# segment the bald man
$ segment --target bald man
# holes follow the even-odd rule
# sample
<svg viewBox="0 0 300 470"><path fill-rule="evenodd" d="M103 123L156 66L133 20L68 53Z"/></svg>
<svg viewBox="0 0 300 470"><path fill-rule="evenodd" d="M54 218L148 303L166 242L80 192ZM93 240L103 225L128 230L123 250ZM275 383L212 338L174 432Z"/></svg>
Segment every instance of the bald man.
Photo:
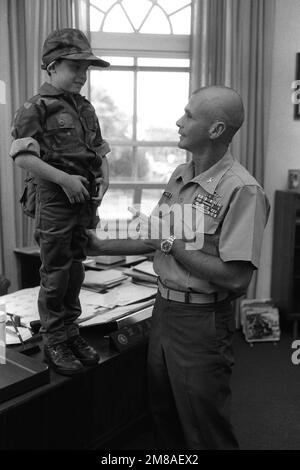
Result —
<svg viewBox="0 0 300 470"><path fill-rule="evenodd" d="M230 422L230 379L233 363L232 341L235 324L232 300L246 292L253 272L259 265L261 243L269 212L269 203L262 188L246 169L233 158L228 147L233 137L243 123L244 110L241 98L232 88L214 86L200 89L193 93L183 115L177 122L180 138L179 147L192 153L192 158L189 162L178 166L172 175L158 204L150 218L136 212L140 222L141 240L98 240L91 232L90 237L90 254L123 254L144 253L153 250L155 271L158 275L158 293L153 311L148 356L149 398L158 449L195 449L199 450L238 449L238 443ZM188 231L181 231L182 227L190 226Z"/></svg>

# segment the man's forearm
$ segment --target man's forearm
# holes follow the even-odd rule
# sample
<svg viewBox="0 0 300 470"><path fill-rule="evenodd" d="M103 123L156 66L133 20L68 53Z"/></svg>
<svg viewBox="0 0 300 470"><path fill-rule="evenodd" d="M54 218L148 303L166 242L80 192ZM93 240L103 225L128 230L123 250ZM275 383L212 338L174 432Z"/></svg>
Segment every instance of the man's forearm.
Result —
<svg viewBox="0 0 300 470"><path fill-rule="evenodd" d="M93 256L102 255L132 255L145 254L150 253L155 251L141 240L125 239L108 239L102 240L96 237L93 239L92 248L87 253Z"/></svg>
<svg viewBox="0 0 300 470"><path fill-rule="evenodd" d="M172 250L172 254L177 261L184 266L187 270L200 279L204 279L230 291L239 292L245 291L251 279L253 269L252 268L250 263L246 262L224 262L217 256L205 253L200 250L187 250L185 242L181 240L175 240Z"/></svg>

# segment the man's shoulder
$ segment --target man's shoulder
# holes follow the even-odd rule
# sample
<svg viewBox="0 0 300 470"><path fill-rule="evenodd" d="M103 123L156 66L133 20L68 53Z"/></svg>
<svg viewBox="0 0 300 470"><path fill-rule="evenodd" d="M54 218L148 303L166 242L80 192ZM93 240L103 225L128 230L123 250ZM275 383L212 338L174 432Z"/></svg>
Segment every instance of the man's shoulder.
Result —
<svg viewBox="0 0 300 470"><path fill-rule="evenodd" d="M179 164L174 170L171 176L171 178L177 178L178 176L182 176L188 169L190 166L190 162L184 162L186 163Z"/></svg>
<svg viewBox="0 0 300 470"><path fill-rule="evenodd" d="M245 167L236 160L234 160L233 164L226 174L226 177L231 179L236 182L236 186L242 187L243 186L256 186L262 189L260 184L258 182Z"/></svg>

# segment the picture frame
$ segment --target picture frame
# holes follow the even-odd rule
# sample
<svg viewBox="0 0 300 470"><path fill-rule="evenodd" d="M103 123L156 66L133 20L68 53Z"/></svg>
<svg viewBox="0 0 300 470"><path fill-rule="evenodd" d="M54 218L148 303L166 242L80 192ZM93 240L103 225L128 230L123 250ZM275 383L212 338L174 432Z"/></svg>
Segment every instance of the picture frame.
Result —
<svg viewBox="0 0 300 470"><path fill-rule="evenodd" d="M296 53L296 62L295 79L296 81L300 81L300 53ZM295 120L299 120L300 118L300 101L298 104L298 102L294 104L294 118Z"/></svg>
<svg viewBox="0 0 300 470"><path fill-rule="evenodd" d="M272 299L243 299L240 303L241 324L245 339L249 343L270 341L275 342L280 340L281 333L280 329L279 310L274 307Z"/></svg>
<svg viewBox="0 0 300 470"><path fill-rule="evenodd" d="M289 191L300 192L300 169L289 169L288 172L288 189Z"/></svg>

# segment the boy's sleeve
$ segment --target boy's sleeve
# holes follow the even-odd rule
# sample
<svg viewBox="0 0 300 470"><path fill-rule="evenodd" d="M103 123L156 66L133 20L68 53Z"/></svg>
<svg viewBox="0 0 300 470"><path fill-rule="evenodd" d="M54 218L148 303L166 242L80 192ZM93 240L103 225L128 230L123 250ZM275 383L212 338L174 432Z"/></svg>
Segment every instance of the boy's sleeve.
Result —
<svg viewBox="0 0 300 470"><path fill-rule="evenodd" d="M34 138L43 132L41 123L43 118L42 115L42 110L34 103L30 102L26 102L16 113L13 120L12 130L11 132L14 139L24 138L25 137L32 137Z"/></svg>
<svg viewBox="0 0 300 470"><path fill-rule="evenodd" d="M27 154L32 155L39 157L40 157L40 148L39 144L36 140L31 137L23 137L25 138L16 139L13 141L10 149L9 155L14 159L19 155L23 155Z"/></svg>
<svg viewBox="0 0 300 470"><path fill-rule="evenodd" d="M111 149L107 141L103 140L100 145L96 148L97 154L101 156L102 157L107 155L111 150Z"/></svg>
<svg viewBox="0 0 300 470"><path fill-rule="evenodd" d="M97 153L100 157L107 156L107 154L111 152L111 149L107 141L103 139L102 135L99 121L94 108L92 106L94 114L96 123L96 137L95 135L94 143Z"/></svg>
<svg viewBox="0 0 300 470"><path fill-rule="evenodd" d="M15 114L13 121L11 133L14 139L9 154L14 159L20 154L24 155L25 154L34 155L40 157L40 145L36 139L43 130L41 125L42 119L41 111L33 102L26 102Z"/></svg>

